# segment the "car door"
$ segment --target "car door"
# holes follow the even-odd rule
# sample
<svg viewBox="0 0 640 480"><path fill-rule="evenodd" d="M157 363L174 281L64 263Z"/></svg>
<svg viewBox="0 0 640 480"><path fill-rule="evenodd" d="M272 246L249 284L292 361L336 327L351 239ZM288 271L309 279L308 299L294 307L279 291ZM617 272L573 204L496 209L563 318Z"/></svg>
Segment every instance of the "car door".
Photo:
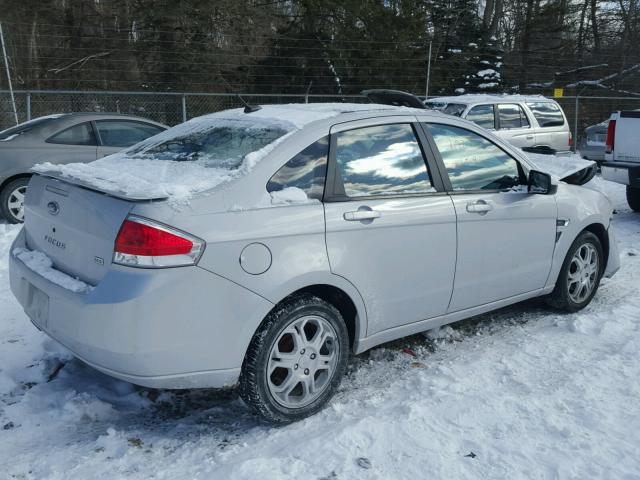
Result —
<svg viewBox="0 0 640 480"><path fill-rule="evenodd" d="M498 112L498 136L506 140L513 145L520 148L528 148L533 147L536 143L535 132L531 125L527 115L521 106L515 103L497 104Z"/></svg>
<svg viewBox="0 0 640 480"><path fill-rule="evenodd" d="M554 195L528 194L526 186L526 169L508 152L479 133L463 125L429 123L424 125L437 151L437 160L447 175L444 180L453 201L457 216L458 246L454 288L449 311L454 312L531 292L544 287L549 273L555 244L557 209Z"/></svg>
<svg viewBox="0 0 640 480"><path fill-rule="evenodd" d="M456 232L455 213L451 199L443 190L440 177L427 165L415 126L415 117L394 117L375 121L368 120L341 124L332 127L330 157L325 197L326 245L332 272L345 278L357 288L366 303L368 320L367 335L444 314L452 292L456 250Z"/></svg>
<svg viewBox="0 0 640 480"><path fill-rule="evenodd" d="M104 120L95 120L95 124L100 142L98 149L98 158L113 154L161 132L165 130L161 127L140 121L126 120L117 120L106 119Z"/></svg>

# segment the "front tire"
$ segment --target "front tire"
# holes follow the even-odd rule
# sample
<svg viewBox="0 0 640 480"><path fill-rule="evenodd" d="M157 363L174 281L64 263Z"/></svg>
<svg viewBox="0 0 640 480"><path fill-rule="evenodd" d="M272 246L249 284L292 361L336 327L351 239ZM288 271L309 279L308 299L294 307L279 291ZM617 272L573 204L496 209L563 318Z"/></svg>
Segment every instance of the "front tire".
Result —
<svg viewBox="0 0 640 480"><path fill-rule="evenodd" d="M10 223L15 224L24 222L24 201L29 180L29 178L19 178L8 183L0 193L0 212L5 219Z"/></svg>
<svg viewBox="0 0 640 480"><path fill-rule="evenodd" d="M349 346L349 338L345 323L339 311L332 305L313 295L302 294L284 301L270 313L252 339L243 363L240 379L240 396L253 412L273 423L288 423L308 417L320 411L334 394L346 370Z"/></svg>
<svg viewBox="0 0 640 480"><path fill-rule="evenodd" d="M636 187L627 186L626 189L627 200L629 205L632 210L636 212L640 212L640 188Z"/></svg>
<svg viewBox="0 0 640 480"><path fill-rule="evenodd" d="M590 303L598 288L604 269L604 258L602 245L597 236L590 232L584 231L576 239L571 246L564 261L553 292L549 296L547 301L552 307L569 312L579 311Z"/></svg>

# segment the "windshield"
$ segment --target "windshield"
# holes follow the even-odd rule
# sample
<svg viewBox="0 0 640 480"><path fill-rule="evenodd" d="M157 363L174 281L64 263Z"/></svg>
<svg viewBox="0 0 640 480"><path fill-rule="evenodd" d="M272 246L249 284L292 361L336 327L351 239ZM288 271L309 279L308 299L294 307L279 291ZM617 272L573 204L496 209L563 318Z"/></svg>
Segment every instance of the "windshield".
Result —
<svg viewBox="0 0 640 480"><path fill-rule="evenodd" d="M18 136L27 132L38 126L42 126L53 121L56 117L42 117L29 121L25 122L0 132L0 141L10 141Z"/></svg>
<svg viewBox="0 0 640 480"><path fill-rule="evenodd" d="M206 128L186 132L179 126L155 137L153 143L143 142L126 151L127 156L138 159L163 161L186 162L195 162L206 167L226 169L237 169L242 163L245 157L251 153L262 149L287 133L285 129L278 126L262 124L248 121L227 119L220 119L214 122L210 122Z"/></svg>
<svg viewBox="0 0 640 480"><path fill-rule="evenodd" d="M447 114L456 116L460 117L468 105L456 103L448 103L428 102L424 104L427 108L439 111Z"/></svg>

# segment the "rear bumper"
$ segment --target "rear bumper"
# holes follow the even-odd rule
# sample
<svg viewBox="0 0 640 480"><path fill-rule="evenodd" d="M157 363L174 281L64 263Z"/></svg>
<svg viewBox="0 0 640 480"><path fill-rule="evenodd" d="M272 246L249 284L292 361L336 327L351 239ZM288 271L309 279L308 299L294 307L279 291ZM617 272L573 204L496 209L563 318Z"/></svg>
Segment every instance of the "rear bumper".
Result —
<svg viewBox="0 0 640 480"><path fill-rule="evenodd" d="M219 276L197 267L150 270L113 266L97 286L90 293L74 293L51 282L31 270L10 253L10 281L12 291L36 326L65 346L80 359L104 373L139 385L156 388L219 388L233 385L237 381L246 349L258 325L273 306L270 302L248 290ZM24 233L20 232L12 248L24 246ZM40 297L40 307L33 309L33 302Z"/></svg>
<svg viewBox="0 0 640 480"><path fill-rule="evenodd" d="M607 180L631 186L632 187L640 188L640 164L636 163L618 162L604 162L601 167L601 173L603 178Z"/></svg>

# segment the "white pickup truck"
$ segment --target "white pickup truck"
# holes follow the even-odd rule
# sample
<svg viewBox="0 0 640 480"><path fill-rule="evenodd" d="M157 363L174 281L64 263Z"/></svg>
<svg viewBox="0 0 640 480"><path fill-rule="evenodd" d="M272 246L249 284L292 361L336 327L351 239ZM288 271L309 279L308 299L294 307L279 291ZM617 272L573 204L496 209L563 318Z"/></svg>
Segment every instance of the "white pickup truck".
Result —
<svg viewBox="0 0 640 480"><path fill-rule="evenodd" d="M627 199L630 206L635 212L640 212L640 110L620 111L612 114L609 121L606 140L605 155L605 160L601 168L603 178L614 182L623 184L627 186Z"/></svg>

